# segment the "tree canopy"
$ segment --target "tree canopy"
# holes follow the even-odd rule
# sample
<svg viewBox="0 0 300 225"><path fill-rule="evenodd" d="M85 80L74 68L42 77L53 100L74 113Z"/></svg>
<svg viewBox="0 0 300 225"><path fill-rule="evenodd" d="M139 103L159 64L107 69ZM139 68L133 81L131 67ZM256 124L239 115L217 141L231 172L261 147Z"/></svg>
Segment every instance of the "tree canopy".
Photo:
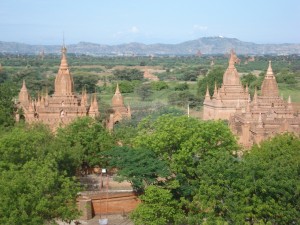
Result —
<svg viewBox="0 0 300 225"><path fill-rule="evenodd" d="M147 186L158 183L158 178L163 178L169 176L170 172L167 166L166 162L158 159L153 151L142 149L135 149L128 147L116 147L108 151L104 154L109 158L107 158L109 166L118 170L118 180L122 181L127 180L131 182L134 189L135 190L142 193Z"/></svg>
<svg viewBox="0 0 300 225"><path fill-rule="evenodd" d="M13 97L17 94L15 85L11 85L13 84L6 82L4 83L0 83L0 126L5 127L10 127L14 125L15 121L15 116L14 118L15 110L16 110L14 104Z"/></svg>
<svg viewBox="0 0 300 225"><path fill-rule="evenodd" d="M69 148L73 148L78 147L80 150L80 152L74 152L73 157L79 157L78 162L82 162L90 166L100 165L105 162L102 153L107 150L111 149L114 145L114 140L111 134L103 126L103 125L92 118L88 117L84 117L76 120L64 128L57 130L57 138L61 143L65 143Z"/></svg>
<svg viewBox="0 0 300 225"><path fill-rule="evenodd" d="M120 70L118 69L113 71L113 74L116 80L125 80L129 81L136 80L143 80L143 72L139 70L134 68L135 69L124 69Z"/></svg>
<svg viewBox="0 0 300 225"><path fill-rule="evenodd" d="M300 139L290 134L280 135L270 140L265 141L259 146L255 146L241 158L235 155L239 148L234 137L226 125L220 121L201 121L183 116L179 117L165 115L154 120L149 117L140 124L138 134L133 145L154 151L158 158L166 161L172 174L162 183L156 184L157 188L162 188L172 194L170 198L178 203L172 208L178 217L172 214L168 220L161 220L160 224L178 223L187 224L299 224L299 189ZM149 224L143 218L164 217L158 209L152 207L153 203L144 200L133 214L133 218L139 223ZM165 201L160 199L160 192L151 192L151 198L157 200L156 204L160 204ZM176 211L180 205L181 212ZM150 194L146 192L143 198Z"/></svg>
<svg viewBox="0 0 300 225"><path fill-rule="evenodd" d="M55 146L55 139L52 133L45 126L39 125L21 125L12 129L0 137L0 155L2 156L0 164L0 202L0 223L5 225L16 224L29 224L38 225L53 221L58 218L67 221L74 219L79 215L76 205L76 198L77 194L80 189L78 183L71 177L67 176L67 171L60 169L58 153L64 151L69 151L66 149L57 149L52 147Z"/></svg>

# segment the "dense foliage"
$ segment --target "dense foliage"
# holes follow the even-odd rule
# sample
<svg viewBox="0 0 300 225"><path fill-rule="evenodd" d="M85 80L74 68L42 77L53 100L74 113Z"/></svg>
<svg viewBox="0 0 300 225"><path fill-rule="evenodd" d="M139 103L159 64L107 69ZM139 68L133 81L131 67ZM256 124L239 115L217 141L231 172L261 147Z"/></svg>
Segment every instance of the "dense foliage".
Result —
<svg viewBox="0 0 300 225"><path fill-rule="evenodd" d="M38 225L53 221L58 218L68 221L77 217L79 213L76 208L76 195L80 189L78 183L71 177L67 176L67 171L63 170L59 165L62 159L60 153L63 152L68 152L68 149L62 149L56 148L57 144L55 138L48 128L40 125L34 126L20 126L13 129L0 137L0 153L1 157L0 168L0 202L0 223L5 225L18 224L29 224Z"/></svg>
<svg viewBox="0 0 300 225"><path fill-rule="evenodd" d="M207 76L202 79L201 78L198 82L198 92L199 96L205 96L206 90L208 86L210 94L211 95L213 95L213 91L216 84L219 88L222 83L223 79L223 75L225 71L225 68L223 67L214 67L213 69L208 72Z"/></svg>
<svg viewBox="0 0 300 225"><path fill-rule="evenodd" d="M168 206L160 196L162 193L158 190L149 194L146 190L141 204L132 215L133 220L138 224L167 224L171 223L186 224L299 224L299 217L299 163L300 139L290 134L285 134L264 142L261 146L254 146L251 151L241 158L235 155L238 148L234 138L226 125L221 122L204 122L185 117L163 116L155 120L148 119L141 123L135 145L155 152L158 158L167 162L173 176L169 177L157 187L166 192L170 203L176 200L172 207L172 212L169 208L159 207L152 207L159 204ZM148 218L153 218L153 223L146 222ZM146 198L155 199L152 203Z"/></svg>
<svg viewBox="0 0 300 225"><path fill-rule="evenodd" d="M136 80L143 80L143 75L142 71L141 71L137 69L121 69L123 70L116 69L118 70L114 70L113 74L116 80L125 80L129 81Z"/></svg>
<svg viewBox="0 0 300 225"><path fill-rule="evenodd" d="M169 170L165 162L158 159L153 151L142 149L135 149L128 147L116 147L112 149L105 152L106 160L108 161L109 167L118 169L118 180L122 181L126 180L130 181L132 185L134 190L138 192L142 192L147 186L158 183L158 178L168 177L170 174Z"/></svg>
<svg viewBox="0 0 300 225"><path fill-rule="evenodd" d="M16 91L16 86L11 83L0 83L0 127L10 127L14 125L15 121L14 115L16 110L13 99L13 96L15 96L17 92Z"/></svg>
<svg viewBox="0 0 300 225"><path fill-rule="evenodd" d="M75 162L74 166L78 166L81 163L90 167L103 164L106 161L103 157L103 152L112 148L114 144L114 140L108 131L108 130L103 127L102 124L89 117L83 117L85 118L78 119L66 127L58 130L56 138L61 142L59 143L64 143L67 147L71 149L68 157L72 158L71 162Z"/></svg>

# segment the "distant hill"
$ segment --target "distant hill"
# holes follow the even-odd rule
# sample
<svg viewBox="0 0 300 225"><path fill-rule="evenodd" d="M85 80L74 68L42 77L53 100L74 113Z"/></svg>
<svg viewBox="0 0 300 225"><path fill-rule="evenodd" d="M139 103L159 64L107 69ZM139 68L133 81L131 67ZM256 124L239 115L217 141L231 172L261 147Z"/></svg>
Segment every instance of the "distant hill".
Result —
<svg viewBox="0 0 300 225"><path fill-rule="evenodd" d="M286 55L291 54L300 54L300 44L290 44L286 43L282 44L258 44L250 42L244 42L235 38L217 37L204 37L198 39L184 42L177 44L153 44L131 43L116 45L106 45L84 42L76 44L67 45L68 51L70 53L94 55L195 55L199 50L203 54L223 54L228 53L231 49L235 50L237 54L262 55L263 54ZM0 53L27 54L37 54L43 51L47 54L51 53L58 54L60 53L61 46L57 45L34 45L12 42L0 42Z"/></svg>

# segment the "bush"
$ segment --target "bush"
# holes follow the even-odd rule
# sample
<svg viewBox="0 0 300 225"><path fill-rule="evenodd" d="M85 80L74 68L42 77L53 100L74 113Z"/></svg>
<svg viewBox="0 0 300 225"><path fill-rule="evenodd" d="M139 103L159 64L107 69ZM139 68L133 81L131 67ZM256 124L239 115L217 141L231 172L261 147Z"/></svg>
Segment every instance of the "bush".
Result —
<svg viewBox="0 0 300 225"><path fill-rule="evenodd" d="M173 93L168 96L168 100L169 104L176 106L186 107L189 104L190 107L196 107L202 100L199 98L198 98L190 92L186 90L185 91L177 92Z"/></svg>
<svg viewBox="0 0 300 225"><path fill-rule="evenodd" d="M189 88L188 84L185 82L186 83L181 83L177 85L176 85L174 89L176 90L174 91L182 91L190 89Z"/></svg>
<svg viewBox="0 0 300 225"><path fill-rule="evenodd" d="M121 93L133 93L135 88L137 84L136 82L126 81L126 80L119 83L119 88ZM112 87L112 91L115 92L116 88L116 84L115 83Z"/></svg>
<svg viewBox="0 0 300 225"><path fill-rule="evenodd" d="M115 78L115 79L120 80L125 80L129 81L136 80L143 80L143 72L137 69L123 69L121 70L115 70L114 69L113 74Z"/></svg>
<svg viewBox="0 0 300 225"><path fill-rule="evenodd" d="M164 89L168 89L169 87L167 83L163 81L158 81L154 82L151 82L151 88L156 91L159 91Z"/></svg>

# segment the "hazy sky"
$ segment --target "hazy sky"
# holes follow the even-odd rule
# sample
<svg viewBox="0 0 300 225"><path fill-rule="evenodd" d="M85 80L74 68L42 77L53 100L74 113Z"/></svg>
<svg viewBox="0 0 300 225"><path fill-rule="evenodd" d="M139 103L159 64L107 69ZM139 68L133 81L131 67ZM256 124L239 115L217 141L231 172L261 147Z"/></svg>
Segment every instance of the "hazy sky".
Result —
<svg viewBox="0 0 300 225"><path fill-rule="evenodd" d="M131 42L156 43L176 43L208 36L220 36L237 38L243 41L249 41L259 43L300 43L300 0L250 0L246 1L240 0L169 0L0 0L0 41L14 41L32 44L61 44L64 32L66 44L77 43L81 41L92 42L100 44L118 44Z"/></svg>

